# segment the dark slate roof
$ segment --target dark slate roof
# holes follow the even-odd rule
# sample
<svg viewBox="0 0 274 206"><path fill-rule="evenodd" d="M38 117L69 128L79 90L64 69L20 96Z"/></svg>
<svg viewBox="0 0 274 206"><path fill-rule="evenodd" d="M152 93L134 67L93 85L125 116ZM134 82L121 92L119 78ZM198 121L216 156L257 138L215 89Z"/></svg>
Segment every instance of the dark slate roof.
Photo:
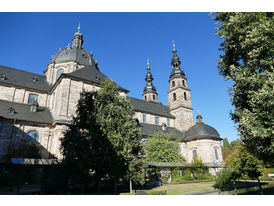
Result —
<svg viewBox="0 0 274 206"><path fill-rule="evenodd" d="M149 113L155 115L162 116L174 119L175 118L174 116L170 114L169 107L167 106L165 106L159 103L145 101L140 99L132 98L134 97L128 97L127 95L127 100L129 100L131 105L133 106L134 110L140 112Z"/></svg>
<svg viewBox="0 0 274 206"><path fill-rule="evenodd" d="M95 83L100 84L108 77L106 76L98 70L98 69L93 63L92 65L88 65L88 66L75 71L71 73L63 73L62 75L70 77L72 77L83 80L90 82L90 81ZM129 91L123 88L118 85L120 89L126 92L128 92Z"/></svg>
<svg viewBox="0 0 274 206"><path fill-rule="evenodd" d="M91 63L94 64L96 64L95 63L92 57L85 49L78 47L72 47L74 48L68 47L70 48L66 48L58 52L51 60L52 64L53 62L58 63L70 61L75 61L82 64L87 66L87 65L91 64L89 62L91 59Z"/></svg>
<svg viewBox="0 0 274 206"><path fill-rule="evenodd" d="M185 138L186 140L199 139L206 139L210 138L219 140L223 140L222 139L216 129L206 124L202 123L197 123L189 129L185 134Z"/></svg>
<svg viewBox="0 0 274 206"><path fill-rule="evenodd" d="M149 124L143 123L139 123L140 125L141 135L145 136L149 136L154 134L157 133L163 132L164 133L171 133L172 135L172 139L176 140L183 139L184 135L183 133L176 129L171 127L166 127L166 131L164 131L162 130L162 126L158 125Z"/></svg>
<svg viewBox="0 0 274 206"><path fill-rule="evenodd" d="M30 106L32 105L26 104L18 103L6 101L4 100L0 100L0 117L2 117L6 119L13 119L27 121L39 123L52 123L53 121L51 114L48 108L42 107L38 107L38 108L37 112L31 112L30 110ZM15 113L13 114L8 114L8 110L9 108L13 108L15 111Z"/></svg>
<svg viewBox="0 0 274 206"><path fill-rule="evenodd" d="M5 80L1 80L0 78L0 84L5 84L27 88L32 90L36 90L44 92L48 92L50 90L50 86L47 81L46 78L46 76L33 73L8 67L0 65L0 77L2 74L5 75ZM33 81L35 77L37 81Z"/></svg>

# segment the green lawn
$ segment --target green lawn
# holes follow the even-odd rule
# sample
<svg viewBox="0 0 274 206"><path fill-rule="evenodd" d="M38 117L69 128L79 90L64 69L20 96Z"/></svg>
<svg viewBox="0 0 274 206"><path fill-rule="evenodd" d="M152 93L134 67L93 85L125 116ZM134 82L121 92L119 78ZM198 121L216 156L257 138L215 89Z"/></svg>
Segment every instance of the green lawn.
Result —
<svg viewBox="0 0 274 206"><path fill-rule="evenodd" d="M210 182L205 182L195 183L177 184L166 184L162 186L148 190L142 190L144 191L148 193L148 194L155 191L166 191L166 194L169 195L178 195L189 194L193 193L206 192L213 191L214 189L213 187L214 181Z"/></svg>

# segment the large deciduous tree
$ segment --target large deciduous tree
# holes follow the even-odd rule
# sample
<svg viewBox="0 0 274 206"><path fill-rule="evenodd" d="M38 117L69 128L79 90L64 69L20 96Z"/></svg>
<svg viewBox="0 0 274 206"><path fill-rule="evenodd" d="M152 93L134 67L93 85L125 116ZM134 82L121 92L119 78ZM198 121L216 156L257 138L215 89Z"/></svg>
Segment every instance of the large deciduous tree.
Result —
<svg viewBox="0 0 274 206"><path fill-rule="evenodd" d="M64 159L64 165L68 166L69 170L83 183L89 178L91 172L94 170L97 182L102 178L107 178L116 180L119 178L126 180L132 180L137 183L140 179L140 173L143 167L142 156L142 146L140 133L135 120L133 118L134 112L128 101L123 97L119 95L119 90L118 86L114 84L112 80L108 79L102 83L102 87L99 91L83 92L78 103L77 108L76 115L73 119L73 123L69 127L65 135L61 139L61 149Z"/></svg>
<svg viewBox="0 0 274 206"><path fill-rule="evenodd" d="M273 48L273 44L274 40L273 35L274 22L272 13L234 13L222 12L213 15L213 19L218 22L217 34L224 40L221 44L221 49L223 53L218 61L218 65L219 73L229 80L233 80L233 85L230 91L231 101L235 109L231 115L237 126L246 149L260 159L266 164L274 164L274 158L274 97Z"/></svg>
<svg viewBox="0 0 274 206"><path fill-rule="evenodd" d="M148 138L148 143L145 147L145 151L146 159L147 162L183 162L185 161L181 154L180 155L180 150L179 146L177 142L171 141L171 135L166 133L157 133Z"/></svg>

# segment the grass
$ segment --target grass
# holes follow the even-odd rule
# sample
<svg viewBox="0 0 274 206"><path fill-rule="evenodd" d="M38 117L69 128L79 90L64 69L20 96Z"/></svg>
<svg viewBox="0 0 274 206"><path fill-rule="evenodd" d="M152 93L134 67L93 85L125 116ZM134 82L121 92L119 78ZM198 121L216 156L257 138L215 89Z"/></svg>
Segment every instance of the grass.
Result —
<svg viewBox="0 0 274 206"><path fill-rule="evenodd" d="M166 194L169 195L181 195L194 193L205 192L213 191L215 189L212 187L215 181L211 181L211 182L190 183L182 184L166 184L162 186L148 190L142 190L148 193L152 193L158 191L166 191Z"/></svg>

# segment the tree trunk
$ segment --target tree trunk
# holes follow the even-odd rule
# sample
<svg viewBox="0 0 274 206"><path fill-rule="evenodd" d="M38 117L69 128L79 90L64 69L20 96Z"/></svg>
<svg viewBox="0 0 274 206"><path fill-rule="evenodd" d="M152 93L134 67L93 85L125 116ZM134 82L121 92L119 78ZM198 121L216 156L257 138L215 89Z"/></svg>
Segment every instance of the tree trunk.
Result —
<svg viewBox="0 0 274 206"><path fill-rule="evenodd" d="M129 182L130 194L132 194L132 182L130 178Z"/></svg>
<svg viewBox="0 0 274 206"><path fill-rule="evenodd" d="M100 180L96 175L95 180L95 188L96 188L98 193L100 193Z"/></svg>
<svg viewBox="0 0 274 206"><path fill-rule="evenodd" d="M114 182L114 194L117 194L117 188L116 179L115 177L113 184Z"/></svg>
<svg viewBox="0 0 274 206"><path fill-rule="evenodd" d="M237 194L237 190L235 181L233 180L234 189L235 193L236 196Z"/></svg>
<svg viewBox="0 0 274 206"><path fill-rule="evenodd" d="M261 195L263 195L263 191L260 180L259 181L259 177L257 178L259 185L259 187Z"/></svg>

